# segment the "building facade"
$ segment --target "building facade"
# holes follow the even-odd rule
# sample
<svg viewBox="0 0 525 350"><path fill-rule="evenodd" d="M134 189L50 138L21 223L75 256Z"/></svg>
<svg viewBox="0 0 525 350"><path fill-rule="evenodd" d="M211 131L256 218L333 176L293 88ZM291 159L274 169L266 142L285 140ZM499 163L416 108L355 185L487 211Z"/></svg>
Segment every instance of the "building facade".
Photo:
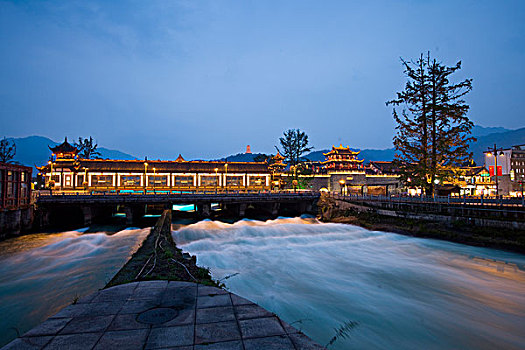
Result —
<svg viewBox="0 0 525 350"><path fill-rule="evenodd" d="M299 174L298 179L303 183L303 187L315 190L337 192L344 194L360 194L383 195L400 193L401 187L397 168L390 162L376 162L385 164L381 172L378 169L364 166L364 161L358 158L359 152L353 151L348 147L341 146L333 146L328 153L323 153L325 160L320 162L312 161L303 163L308 175L303 175Z"/></svg>
<svg viewBox="0 0 525 350"><path fill-rule="evenodd" d="M498 184L499 194L502 195L521 196L523 191L523 183L525 180L525 144L520 145L516 145L506 149L498 150L495 155L493 151L488 151L484 152L485 166L488 170L490 175L495 182L496 175L498 178ZM497 168L496 165L496 156L497 158Z"/></svg>
<svg viewBox="0 0 525 350"><path fill-rule="evenodd" d="M31 182L32 168L14 164L0 163L0 239L11 234L17 234L21 231L31 228L33 215L31 204Z"/></svg>
<svg viewBox="0 0 525 350"><path fill-rule="evenodd" d="M4 163L0 163L0 209L10 210L28 207L30 205L31 193L31 184L32 168L19 165Z"/></svg>
<svg viewBox="0 0 525 350"><path fill-rule="evenodd" d="M332 150L327 153L323 153L326 159L325 161L321 163L326 171L327 172L334 172L339 171L343 172L364 170L363 164L364 160L359 160L358 157L359 152L352 151L349 147L350 146L344 147L341 145L338 147L332 145Z"/></svg>
<svg viewBox="0 0 525 350"><path fill-rule="evenodd" d="M120 192L149 191L165 191L178 190L182 191L205 190L265 190L271 187L271 174L266 162L234 162L212 161L187 161L180 155L175 161L143 160L82 159L78 157L78 150L69 144L66 139L63 143L51 149L52 157L48 164L38 168L40 174L44 179L46 187L56 190L65 191L116 191Z"/></svg>

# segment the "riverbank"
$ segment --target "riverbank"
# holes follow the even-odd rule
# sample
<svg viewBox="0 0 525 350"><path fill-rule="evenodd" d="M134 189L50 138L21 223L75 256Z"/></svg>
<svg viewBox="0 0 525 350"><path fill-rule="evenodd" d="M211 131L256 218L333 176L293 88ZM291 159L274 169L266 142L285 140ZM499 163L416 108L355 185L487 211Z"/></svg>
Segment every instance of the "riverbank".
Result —
<svg viewBox="0 0 525 350"><path fill-rule="evenodd" d="M392 232L416 237L437 239L450 241L467 245L501 249L525 254L525 231L517 229L498 229L471 225L465 222L456 222L448 224L438 222L381 215L371 210L365 211L350 207L340 208L333 198L324 197L318 203L320 220L324 222L330 222L356 225L370 230Z"/></svg>
<svg viewBox="0 0 525 350"><path fill-rule="evenodd" d="M209 270L196 266L196 257L183 254L181 249L177 248L171 235L171 210L165 210L142 245L122 268L104 288L107 288L122 284L139 281L160 280L180 281L193 282L211 286L219 286L211 277Z"/></svg>

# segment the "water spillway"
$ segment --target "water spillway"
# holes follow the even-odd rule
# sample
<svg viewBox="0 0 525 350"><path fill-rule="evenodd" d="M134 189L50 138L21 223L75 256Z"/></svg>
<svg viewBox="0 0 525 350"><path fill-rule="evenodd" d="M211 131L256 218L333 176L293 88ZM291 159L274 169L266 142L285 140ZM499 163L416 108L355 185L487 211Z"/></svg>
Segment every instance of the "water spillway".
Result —
<svg viewBox="0 0 525 350"><path fill-rule="evenodd" d="M303 331L313 339L324 345L332 341L331 349L442 349L446 348L465 349L523 348L525 340L525 256L492 249L474 247L442 241L410 237L391 233L370 231L356 226L320 223L310 218L281 218L264 222L245 220L230 224L212 221L202 221L179 229L172 234L180 248L197 256L197 264L210 268L214 278L222 280L230 291L252 300Z"/></svg>
<svg viewBox="0 0 525 350"><path fill-rule="evenodd" d="M138 247L149 232L149 229L128 229L112 234L106 232L84 233L86 229L50 234L34 234L19 237L0 242L0 347L16 337L18 333L24 333L78 298L104 287Z"/></svg>

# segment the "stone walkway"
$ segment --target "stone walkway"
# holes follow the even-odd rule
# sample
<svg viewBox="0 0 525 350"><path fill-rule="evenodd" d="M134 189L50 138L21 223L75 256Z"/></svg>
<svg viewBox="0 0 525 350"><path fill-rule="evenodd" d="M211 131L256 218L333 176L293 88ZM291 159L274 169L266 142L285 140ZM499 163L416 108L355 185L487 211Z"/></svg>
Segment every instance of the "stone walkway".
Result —
<svg viewBox="0 0 525 350"><path fill-rule="evenodd" d="M226 349L239 350L250 350L325 349L294 328L287 324L271 313L251 302L221 289L185 282L149 281L126 284L99 291L81 299L76 303L65 308L41 324L5 346L2 350L15 349L161 349L195 350L199 349L220 350Z"/></svg>

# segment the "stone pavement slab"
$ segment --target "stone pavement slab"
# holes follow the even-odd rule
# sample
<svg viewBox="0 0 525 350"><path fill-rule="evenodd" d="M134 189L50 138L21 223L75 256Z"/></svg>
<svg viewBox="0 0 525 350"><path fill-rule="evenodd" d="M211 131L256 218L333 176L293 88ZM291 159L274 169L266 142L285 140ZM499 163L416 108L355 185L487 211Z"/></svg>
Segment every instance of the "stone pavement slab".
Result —
<svg viewBox="0 0 525 350"><path fill-rule="evenodd" d="M246 299L218 288L186 282L169 281L145 281L121 285L106 289L81 298L74 304L67 307L1 349L46 349L166 349L191 350L269 350L273 349L316 350L324 348L270 312Z"/></svg>

